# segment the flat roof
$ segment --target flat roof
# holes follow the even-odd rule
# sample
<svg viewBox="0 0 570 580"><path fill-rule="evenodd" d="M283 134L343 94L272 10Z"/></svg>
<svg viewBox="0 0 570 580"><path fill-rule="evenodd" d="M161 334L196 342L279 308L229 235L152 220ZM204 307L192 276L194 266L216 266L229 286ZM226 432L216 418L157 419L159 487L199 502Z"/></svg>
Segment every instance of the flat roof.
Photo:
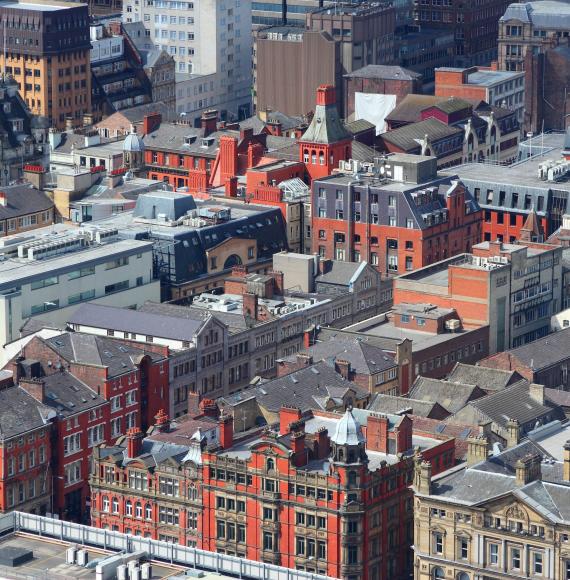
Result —
<svg viewBox="0 0 570 580"><path fill-rule="evenodd" d="M77 578L81 579L96 578L96 568L89 569L66 563L66 551L71 544L64 542L60 542L50 538L46 539L39 536L33 537L28 535L16 534L0 538L0 553L3 548L12 547L28 549L33 551L33 559L25 564L11 568L2 567L0 571L0 578L28 578L32 579L41 578ZM178 573L182 573L184 568L177 566L169 566L152 562L152 579L171 578ZM114 552L107 552L90 548L86 548L89 555L89 561L114 554ZM209 580L209 573L201 580ZM219 576L212 573L212 580Z"/></svg>
<svg viewBox="0 0 570 580"><path fill-rule="evenodd" d="M563 461L563 448L565 444L570 438L570 422L562 423L559 421L553 421L537 428L527 434L528 438L536 443L550 455L560 461Z"/></svg>
<svg viewBox="0 0 570 580"><path fill-rule="evenodd" d="M46 12L56 11L84 6L84 4L73 2L49 3L36 3L21 1L15 1L9 0L0 2L0 8L17 9L33 11Z"/></svg>
<svg viewBox="0 0 570 580"><path fill-rule="evenodd" d="M491 71L479 70L468 75L467 83L471 85L488 86L492 86L496 84L515 79L515 78L524 76L524 72L508 71Z"/></svg>
<svg viewBox="0 0 570 580"><path fill-rule="evenodd" d="M104 260L125 252L132 252L147 249L151 251L153 242L130 240L121 240L101 245L93 246L41 260L32 260L24 258L13 258L0 262L0 291L11 288L16 284L22 283L51 273L56 274L62 269L72 269L91 262Z"/></svg>

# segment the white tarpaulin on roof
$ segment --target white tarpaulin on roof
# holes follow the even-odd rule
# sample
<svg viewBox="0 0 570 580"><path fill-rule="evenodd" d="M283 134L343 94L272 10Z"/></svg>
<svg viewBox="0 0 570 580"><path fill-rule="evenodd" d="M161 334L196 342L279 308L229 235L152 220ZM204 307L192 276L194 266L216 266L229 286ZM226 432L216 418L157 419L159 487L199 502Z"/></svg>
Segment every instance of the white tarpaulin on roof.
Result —
<svg viewBox="0 0 570 580"><path fill-rule="evenodd" d="M365 93L355 92L355 120L364 119L372 123L376 126L376 135L385 131L385 117L396 107L396 95L392 95L369 93Z"/></svg>

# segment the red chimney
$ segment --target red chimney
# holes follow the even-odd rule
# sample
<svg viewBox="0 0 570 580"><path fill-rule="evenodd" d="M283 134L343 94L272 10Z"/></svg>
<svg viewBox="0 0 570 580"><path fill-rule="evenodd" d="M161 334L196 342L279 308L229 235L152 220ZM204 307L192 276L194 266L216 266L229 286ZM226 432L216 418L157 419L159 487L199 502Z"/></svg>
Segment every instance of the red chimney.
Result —
<svg viewBox="0 0 570 580"><path fill-rule="evenodd" d="M317 459L322 459L326 458L329 454L330 446L330 440L328 436L328 431L326 427L322 427L315 433L317 444Z"/></svg>
<svg viewBox="0 0 570 580"><path fill-rule="evenodd" d="M201 118L201 128L203 132L203 136L206 137L217 130L217 124L218 110L207 110L202 113Z"/></svg>
<svg viewBox="0 0 570 580"><path fill-rule="evenodd" d="M372 451L377 451L385 453L388 453L388 438L389 422L387 416L382 414L373 413L368 416L366 434L367 448Z"/></svg>
<svg viewBox="0 0 570 580"><path fill-rule="evenodd" d="M162 116L160 112L155 112L144 116L143 121L143 135L146 135L152 132L159 127L162 121Z"/></svg>
<svg viewBox="0 0 570 580"><path fill-rule="evenodd" d="M231 176L226 180L224 187L225 193L225 197L230 197L234 198L237 197L237 187L238 181L237 176Z"/></svg>
<svg viewBox="0 0 570 580"><path fill-rule="evenodd" d="M243 315L248 316L254 320L258 320L258 297L256 294L248 293L243 293Z"/></svg>
<svg viewBox="0 0 570 580"><path fill-rule="evenodd" d="M160 432L168 432L170 429L170 423L169 418L164 409L160 409L155 417L155 425Z"/></svg>
<svg viewBox="0 0 570 580"><path fill-rule="evenodd" d="M285 407L285 406L280 409L279 413L280 423L280 435L284 435L290 433L290 425L301 419L301 412L299 408L293 407Z"/></svg>
<svg viewBox="0 0 570 580"><path fill-rule="evenodd" d="M220 417L219 433L220 437L220 444L223 449L228 449L232 447L233 443L233 416L226 414L222 414Z"/></svg>
<svg viewBox="0 0 570 580"><path fill-rule="evenodd" d="M276 295L283 296L284 294L284 274L280 271L272 270L268 273L273 277L274 285L274 292Z"/></svg>
<svg viewBox="0 0 570 580"><path fill-rule="evenodd" d="M299 467L303 466L307 464L307 450L305 444L305 432L303 427L302 430L298 430L294 431L291 435L291 447L293 454L293 461L295 466Z"/></svg>
<svg viewBox="0 0 570 580"><path fill-rule="evenodd" d="M317 88L316 105L334 105L336 101L336 92L334 86L330 85L321 85Z"/></svg>
<svg viewBox="0 0 570 580"><path fill-rule="evenodd" d="M128 458L134 458L138 456L142 450L142 446L144 435L139 427L129 428L126 435L127 449L127 454Z"/></svg>
<svg viewBox="0 0 570 580"><path fill-rule="evenodd" d="M200 408L202 415L217 418L219 414L219 410L214 400L208 399L203 399L200 403Z"/></svg>
<svg viewBox="0 0 570 580"><path fill-rule="evenodd" d="M45 403L45 383L42 379L32 378L29 379L25 378L19 378L19 386L23 389L36 400L41 403Z"/></svg>
<svg viewBox="0 0 570 580"><path fill-rule="evenodd" d="M224 135L220 137L219 143L220 175L222 182L225 182L232 177L236 176L238 172L238 142L236 138Z"/></svg>
<svg viewBox="0 0 570 580"><path fill-rule="evenodd" d="M306 353L297 353L296 358L297 365L295 365L299 368L307 367L313 364L313 357L310 355Z"/></svg>

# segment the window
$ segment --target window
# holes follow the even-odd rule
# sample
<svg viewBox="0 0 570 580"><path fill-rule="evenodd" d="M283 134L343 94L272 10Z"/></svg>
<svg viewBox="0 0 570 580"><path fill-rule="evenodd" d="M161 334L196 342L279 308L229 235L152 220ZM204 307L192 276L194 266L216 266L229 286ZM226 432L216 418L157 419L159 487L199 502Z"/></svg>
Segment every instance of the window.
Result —
<svg viewBox="0 0 570 580"><path fill-rule="evenodd" d="M532 561L533 573L536 575L542 575L543 573L543 554L540 552L533 552L532 557Z"/></svg>
<svg viewBox="0 0 570 580"><path fill-rule="evenodd" d="M511 551L510 567L513 569L518 570L521 568L521 550L517 548L512 548Z"/></svg>
<svg viewBox="0 0 570 580"><path fill-rule="evenodd" d="M81 459L65 466L64 470L65 474L64 478L66 486L74 484L81 480Z"/></svg>
<svg viewBox="0 0 570 580"><path fill-rule="evenodd" d="M438 532L437 532L433 534L433 549L434 553L439 554L443 554L443 534Z"/></svg>
<svg viewBox="0 0 570 580"><path fill-rule="evenodd" d="M104 424L100 424L95 426L88 429L88 446L92 447L99 444L103 442L105 438L104 433Z"/></svg>
<svg viewBox="0 0 570 580"><path fill-rule="evenodd" d="M263 532L263 550L272 551L273 551L274 547L274 538L273 533L269 532Z"/></svg>
<svg viewBox="0 0 570 580"><path fill-rule="evenodd" d="M179 510L174 508L163 506L159 506L159 522L162 523L172 525L179 525ZM225 537L223 536L217 536L220 537Z"/></svg>
<svg viewBox="0 0 570 580"><path fill-rule="evenodd" d="M497 566L499 563L499 545L497 544L489 544L489 564Z"/></svg>
<svg viewBox="0 0 570 580"><path fill-rule="evenodd" d="M112 500L112 513L117 514L119 513L119 503L118 499L114 497Z"/></svg>
<svg viewBox="0 0 570 580"><path fill-rule="evenodd" d="M95 267L84 267L86 268L82 268L69 272L68 277L69 280L71 280L95 274Z"/></svg>
<svg viewBox="0 0 570 580"><path fill-rule="evenodd" d="M64 456L68 456L77 452L81 450L81 433L75 433L75 434L68 436L64 438Z"/></svg>
<svg viewBox="0 0 570 580"><path fill-rule="evenodd" d="M436 567L432 569L432 579L435 580L442 580L446 577L445 576L443 569L439 567Z"/></svg>
<svg viewBox="0 0 570 580"><path fill-rule="evenodd" d="M102 511L107 512L111 511L110 510L110 504L109 499L107 496L103 496L102 505Z"/></svg>
<svg viewBox="0 0 570 580"><path fill-rule="evenodd" d="M459 541L459 557L462 559L468 559L468 540L462 537Z"/></svg>
<svg viewBox="0 0 570 580"><path fill-rule="evenodd" d="M51 276L35 281L31 282L31 290L39 289L53 285L58 284L58 276Z"/></svg>
<svg viewBox="0 0 570 580"><path fill-rule="evenodd" d="M179 496L179 483L177 479L165 477L159 477L159 490L161 494L171 496Z"/></svg>

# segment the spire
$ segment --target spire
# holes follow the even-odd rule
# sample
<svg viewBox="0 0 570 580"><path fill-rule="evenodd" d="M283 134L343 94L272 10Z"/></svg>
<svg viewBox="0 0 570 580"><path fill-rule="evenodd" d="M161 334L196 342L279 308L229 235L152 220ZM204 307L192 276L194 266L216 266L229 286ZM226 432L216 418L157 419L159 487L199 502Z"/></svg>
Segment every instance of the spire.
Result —
<svg viewBox="0 0 570 580"><path fill-rule="evenodd" d="M354 416L350 407L348 407L342 419L337 424L335 432L331 440L334 443L338 445L358 445L364 443L365 439L360 425Z"/></svg>
<svg viewBox="0 0 570 580"><path fill-rule="evenodd" d="M540 219L534 207L533 206L521 229L519 239L524 242L544 242L544 231L542 227Z"/></svg>

